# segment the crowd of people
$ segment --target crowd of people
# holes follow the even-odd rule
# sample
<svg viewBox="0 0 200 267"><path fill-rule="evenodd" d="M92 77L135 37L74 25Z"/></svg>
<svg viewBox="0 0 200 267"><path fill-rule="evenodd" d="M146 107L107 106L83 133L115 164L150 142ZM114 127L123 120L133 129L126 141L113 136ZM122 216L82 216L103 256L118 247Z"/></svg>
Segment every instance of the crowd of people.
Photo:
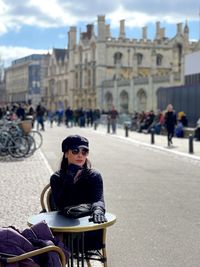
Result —
<svg viewBox="0 0 200 267"><path fill-rule="evenodd" d="M166 107L165 111L158 110L156 113L152 110L148 112L140 112L142 113L135 112L133 116L132 117L131 125L131 129L140 133L151 133L153 130L155 134L161 134L162 131L167 131L168 145L172 145L172 139L174 136L179 137L184 137L184 127L188 127L188 120L186 115L185 112L181 111L177 113L175 111L173 108L172 104L170 104Z"/></svg>
<svg viewBox="0 0 200 267"><path fill-rule="evenodd" d="M31 105L23 103L8 105L0 108L0 119L14 120L18 119L23 120L27 118L27 116L31 116L32 120L32 126L36 125L37 130L45 131L45 121L49 121L52 128L55 123L58 127L59 126L64 123L67 127L78 126L82 127L89 126L93 126L94 123L100 119L101 113L99 109L85 109L81 108L72 110L69 106L66 110L61 108L54 110L49 110L40 102L35 108Z"/></svg>
<svg viewBox="0 0 200 267"><path fill-rule="evenodd" d="M45 131L45 121L49 121L51 128L55 125L59 126L62 124L66 125L66 127L78 126L82 127L86 127L92 126L96 123L98 124L100 120L102 114L106 115L107 119L107 123L111 126L112 133L116 133L117 123L118 123L119 113L114 106L107 112L101 111L98 109L82 109L84 108L74 109L67 107L66 109L60 108L56 110L49 110L40 102L35 108L31 105L24 103L20 103L18 104L10 104L0 108L0 119L5 118L9 120L14 120L19 119L24 120L27 116L31 116L32 120L32 126L36 125L37 130ZM137 132L142 133L151 133L153 129L155 134L161 134L165 129L168 134L168 142L171 143L173 136L180 137L184 137L184 127L188 127L188 120L186 115L184 111L180 111L176 113L171 104L169 104L164 111L158 110L155 112L151 110L147 112L135 112L131 117L131 124L130 129ZM198 120L194 133L194 138L199 141L200 139L200 120Z"/></svg>
<svg viewBox="0 0 200 267"><path fill-rule="evenodd" d="M177 114L176 113L173 109L173 105L169 104L165 111L158 110L156 113L152 110L148 112L140 112L142 113L135 112L133 116L132 115L132 120L131 129L140 132L150 133L152 129L154 130L156 134L160 134L163 128L164 129L165 128L167 121L167 115L169 110L173 111L174 117L174 123L173 121L174 126L182 126L181 128L183 131L183 127L187 127L188 126L188 122L186 114L182 111ZM176 133L177 137L181 137L182 133L179 134L178 130Z"/></svg>

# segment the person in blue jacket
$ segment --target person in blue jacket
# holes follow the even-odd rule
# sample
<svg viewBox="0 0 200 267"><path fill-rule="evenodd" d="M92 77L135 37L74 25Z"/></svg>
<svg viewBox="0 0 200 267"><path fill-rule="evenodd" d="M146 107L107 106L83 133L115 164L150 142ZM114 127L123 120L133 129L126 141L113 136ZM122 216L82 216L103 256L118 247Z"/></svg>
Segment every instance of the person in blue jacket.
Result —
<svg viewBox="0 0 200 267"><path fill-rule="evenodd" d="M57 210L65 213L65 207L81 204L91 204L91 213L90 220L96 223L102 223L106 222L105 211L105 206L103 190L103 181L100 172L92 168L90 162L88 158L89 150L89 143L88 139L82 136L78 135L71 135L62 140L62 150L63 154L61 162L60 169L51 176L50 181L52 192L53 199ZM97 230L98 231L93 231L85 235L86 241L84 245L92 248L93 245L98 246L96 242L92 245L94 239L101 239L101 231Z"/></svg>

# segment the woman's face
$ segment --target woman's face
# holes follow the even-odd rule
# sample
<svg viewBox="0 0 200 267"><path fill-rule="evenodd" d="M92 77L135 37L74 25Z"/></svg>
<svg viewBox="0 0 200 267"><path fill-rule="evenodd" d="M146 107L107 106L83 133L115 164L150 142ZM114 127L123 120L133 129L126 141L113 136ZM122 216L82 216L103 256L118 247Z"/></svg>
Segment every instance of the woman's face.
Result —
<svg viewBox="0 0 200 267"><path fill-rule="evenodd" d="M76 148L78 149L68 150L65 154L65 156L68 160L68 164L73 164L77 165L81 167L83 166L86 160L87 156L89 152L89 151L83 148L84 149L80 149Z"/></svg>

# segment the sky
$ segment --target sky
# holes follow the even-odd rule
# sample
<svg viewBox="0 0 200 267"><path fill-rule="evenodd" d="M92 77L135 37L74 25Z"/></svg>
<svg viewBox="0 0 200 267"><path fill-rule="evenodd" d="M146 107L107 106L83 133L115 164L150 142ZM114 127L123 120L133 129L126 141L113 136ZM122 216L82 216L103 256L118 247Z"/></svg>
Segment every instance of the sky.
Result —
<svg viewBox="0 0 200 267"><path fill-rule="evenodd" d="M155 36L156 22L160 20L160 26L165 28L166 37L172 38L176 33L176 24L182 22L184 26L187 20L190 31L189 37L192 42L200 39L200 3L196 0L170 0L166 1L154 0L73 0L0 0L0 65L9 66L13 60L33 54L38 54L51 52L53 48L67 48L68 42L67 37L70 26L77 26L77 32L82 32L86 31L86 25L91 23L97 26L97 15L105 15L106 19L106 24L110 24L112 36L117 37L119 33L119 21L125 19L126 31L127 38L136 39L141 39L142 27L148 26L148 38L152 40Z"/></svg>

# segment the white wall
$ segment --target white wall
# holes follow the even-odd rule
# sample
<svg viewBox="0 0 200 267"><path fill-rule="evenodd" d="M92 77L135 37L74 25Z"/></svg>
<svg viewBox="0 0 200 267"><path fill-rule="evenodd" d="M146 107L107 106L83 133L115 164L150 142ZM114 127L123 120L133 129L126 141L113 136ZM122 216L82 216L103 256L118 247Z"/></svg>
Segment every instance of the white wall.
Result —
<svg viewBox="0 0 200 267"><path fill-rule="evenodd" d="M196 52L195 52L191 54L186 55L185 58L185 75L188 75L200 73L200 51Z"/></svg>

